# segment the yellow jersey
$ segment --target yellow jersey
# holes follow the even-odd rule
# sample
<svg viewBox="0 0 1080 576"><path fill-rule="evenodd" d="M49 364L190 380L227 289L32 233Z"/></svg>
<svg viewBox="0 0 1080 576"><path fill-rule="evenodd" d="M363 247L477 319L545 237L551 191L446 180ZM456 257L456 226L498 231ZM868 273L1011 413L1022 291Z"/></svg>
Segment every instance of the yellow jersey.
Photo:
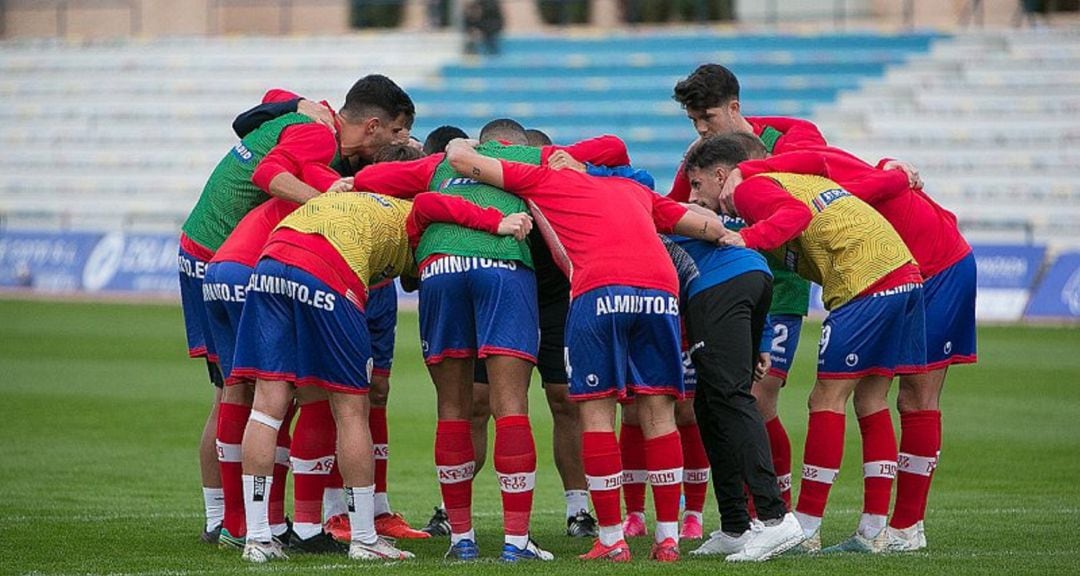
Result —
<svg viewBox="0 0 1080 576"><path fill-rule="evenodd" d="M796 199L806 204L813 215L808 227L796 238L769 252L801 276L822 286L825 309L832 310L846 303L904 264L915 262L910 251L888 221L869 205L844 190L835 182L824 177L782 173L766 173L759 176L772 179Z"/></svg>
<svg viewBox="0 0 1080 576"><path fill-rule="evenodd" d="M415 264L406 231L406 222L412 205L410 201L364 192L345 192L341 193L325 193L308 201L282 220L277 226L323 237L333 246L350 268L366 286L372 286L383 280L405 274L416 275Z"/></svg>

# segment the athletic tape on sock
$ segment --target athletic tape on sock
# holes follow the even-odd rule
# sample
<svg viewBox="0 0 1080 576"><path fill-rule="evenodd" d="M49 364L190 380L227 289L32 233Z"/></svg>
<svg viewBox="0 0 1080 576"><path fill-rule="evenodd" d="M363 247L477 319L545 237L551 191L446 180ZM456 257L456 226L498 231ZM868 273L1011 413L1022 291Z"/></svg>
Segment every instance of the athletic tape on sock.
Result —
<svg viewBox="0 0 1080 576"><path fill-rule="evenodd" d="M599 491L619 489L622 485L624 480L624 473L618 473L606 476L592 476L586 475L587 484L590 491Z"/></svg>
<svg viewBox="0 0 1080 576"><path fill-rule="evenodd" d="M622 473L622 484L645 484L648 479L648 470L624 470Z"/></svg>
<svg viewBox="0 0 1080 576"><path fill-rule="evenodd" d="M473 479L475 468L475 462L469 462L460 465L442 466L436 466L438 477L439 484L452 484L470 481Z"/></svg>
<svg viewBox="0 0 1080 576"><path fill-rule="evenodd" d="M294 457L290 458L292 469L294 475L300 474L317 475L330 475L335 461L335 456L331 455L313 459L307 460Z"/></svg>
<svg viewBox="0 0 1080 576"><path fill-rule="evenodd" d="M683 480L683 468L673 468L648 472L648 482L653 486L665 486L678 484L682 484Z"/></svg>
<svg viewBox="0 0 1080 576"><path fill-rule="evenodd" d="M242 462L242 444L226 444L217 439L216 443L217 453L217 458L219 462L228 463L238 463Z"/></svg>
<svg viewBox="0 0 1080 576"><path fill-rule="evenodd" d="M924 476L931 476L937 464L937 458L931 457L923 457L905 453L900 453L898 459L898 471Z"/></svg>
<svg viewBox="0 0 1080 576"><path fill-rule="evenodd" d="M497 477L500 487L501 492L508 493L522 493L532 491L535 486L535 472L525 472L521 473L515 473L507 474L497 473Z"/></svg>
<svg viewBox="0 0 1080 576"><path fill-rule="evenodd" d="M863 468L864 478L884 478L891 479L895 478L897 470L897 464L890 461L872 461L864 463Z"/></svg>
<svg viewBox="0 0 1080 576"><path fill-rule="evenodd" d="M803 464L802 479L807 480L814 481L826 484L833 484L840 470L823 468L807 464Z"/></svg>
<svg viewBox="0 0 1080 576"><path fill-rule="evenodd" d="M700 469L683 469L683 482L691 484L699 484L708 483L710 475L710 468L704 468Z"/></svg>

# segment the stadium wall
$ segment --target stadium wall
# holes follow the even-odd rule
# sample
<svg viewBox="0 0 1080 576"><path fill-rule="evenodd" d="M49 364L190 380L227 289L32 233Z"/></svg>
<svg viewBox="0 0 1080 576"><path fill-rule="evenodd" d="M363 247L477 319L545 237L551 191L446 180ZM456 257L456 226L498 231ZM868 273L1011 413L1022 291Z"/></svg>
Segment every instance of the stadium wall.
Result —
<svg viewBox="0 0 1080 576"><path fill-rule="evenodd" d="M132 296L169 299L178 299L177 268L177 237L172 234L30 231L2 231L0 235L0 295L28 294L58 297L76 296ZM974 248L979 272L977 317L982 321L1006 321L1054 319L1080 322L1080 249L1050 255L1042 245L977 244ZM815 309L821 313L820 290L815 287L811 297ZM400 294L406 301L415 299L415 294Z"/></svg>

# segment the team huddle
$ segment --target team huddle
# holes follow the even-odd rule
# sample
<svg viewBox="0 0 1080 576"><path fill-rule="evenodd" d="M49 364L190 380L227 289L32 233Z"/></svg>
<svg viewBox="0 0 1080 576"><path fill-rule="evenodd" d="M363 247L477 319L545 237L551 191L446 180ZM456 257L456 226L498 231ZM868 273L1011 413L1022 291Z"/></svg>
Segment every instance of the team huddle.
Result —
<svg viewBox="0 0 1080 576"><path fill-rule="evenodd" d="M566 499L566 536L594 539L582 560L629 562L628 538L648 535L644 491L651 485L654 504L652 560L678 562L681 540L703 540L689 554L759 562L784 554L906 552L926 547L923 519L941 444L940 396L949 365L975 362L975 264L954 217L927 196L915 167L889 158L872 165L827 143L817 128L803 119L742 116L738 80L723 66L707 63L674 86L674 95L701 136L687 150L669 195L657 194L650 174L633 168L625 142L608 134L562 146L508 118L491 120L473 141L459 128L444 125L421 142L409 137L416 110L407 93L383 75L367 75L352 85L340 110L276 89L232 124L241 141L220 160L181 231L178 271L190 356L205 358L216 393L199 448L207 523L202 540L241 550L243 560L262 564L295 553L342 554L356 560L390 561L411 558L404 540L449 536L448 558L466 562L481 557L472 523L472 481L486 459L488 422L495 420L493 463L501 494L504 536L501 561L552 560L529 534L538 459L526 401L533 368L538 369L554 423L553 452ZM422 531L393 511L387 494L388 408L397 308L396 280L419 296L421 350L438 398L433 465L442 500ZM827 315L822 327L798 499L792 508L791 447L776 410L809 305L810 282L820 284ZM841 461L847 402L852 397L862 439L865 503L852 537L823 549L819 530ZM722 522L707 534L701 519L710 480ZM900 443L898 447L887 398L894 376L899 378ZM293 517L285 517L286 474L293 474Z"/></svg>

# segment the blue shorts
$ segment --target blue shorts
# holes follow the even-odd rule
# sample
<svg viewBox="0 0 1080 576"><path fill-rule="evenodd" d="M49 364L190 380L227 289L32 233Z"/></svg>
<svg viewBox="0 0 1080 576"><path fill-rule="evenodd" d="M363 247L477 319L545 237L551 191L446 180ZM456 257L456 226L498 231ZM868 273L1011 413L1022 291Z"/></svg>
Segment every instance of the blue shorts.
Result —
<svg viewBox="0 0 1080 576"><path fill-rule="evenodd" d="M364 312L322 281L302 269L284 264L271 258L263 258L257 265L249 282L243 314L238 328L236 351L231 376L236 378L290 381L298 386L317 385L334 392L364 393L368 390L372 365L370 340Z"/></svg>
<svg viewBox="0 0 1080 576"><path fill-rule="evenodd" d="M579 401L616 395L621 400L630 400L636 394L659 394L684 398L683 369L677 297L664 291L621 286L608 286L591 290L572 299L567 321L566 342L570 398Z"/></svg>
<svg viewBox="0 0 1080 576"><path fill-rule="evenodd" d="M535 277L533 271L519 262L460 256L446 256L428 263L421 272L419 303L420 329L423 356L427 364L436 364L447 358L485 358L490 355L514 356L535 363L539 344L538 309Z"/></svg>
<svg viewBox="0 0 1080 576"><path fill-rule="evenodd" d="M954 364L973 363L977 361L975 312L976 304L976 263L973 253L969 253L966 257L928 279L924 283L926 318L926 349L928 370L936 370Z"/></svg>
<svg viewBox="0 0 1080 576"><path fill-rule="evenodd" d="M872 375L891 377L897 374L922 373L926 371L925 328L923 289L919 283L911 283L870 295L858 297L832 311L823 322L818 359L818 379L852 379Z"/></svg>
<svg viewBox="0 0 1080 576"><path fill-rule="evenodd" d="M771 365L769 374L786 381L789 372L793 363L800 339L803 317L798 315L769 315L772 325L772 331L771 346L769 350Z"/></svg>
<svg viewBox="0 0 1080 576"><path fill-rule="evenodd" d="M237 332L244 306L246 289L253 269L243 264L232 262L212 262L206 268L203 284L203 299L211 333L219 358L219 365L226 384L236 384L238 380L230 378L235 349Z"/></svg>
<svg viewBox="0 0 1080 576"><path fill-rule="evenodd" d="M178 266L181 301L188 346L189 356L193 358L205 357L211 362L218 363L218 356L215 348L203 299L203 284L207 262L196 257L180 247L178 257Z"/></svg>
<svg viewBox="0 0 1080 576"><path fill-rule="evenodd" d="M398 296L396 286L392 281L384 285L369 289L367 301L365 308L371 342L373 365L372 373L376 375L389 376L391 371L394 352L398 306Z"/></svg>

